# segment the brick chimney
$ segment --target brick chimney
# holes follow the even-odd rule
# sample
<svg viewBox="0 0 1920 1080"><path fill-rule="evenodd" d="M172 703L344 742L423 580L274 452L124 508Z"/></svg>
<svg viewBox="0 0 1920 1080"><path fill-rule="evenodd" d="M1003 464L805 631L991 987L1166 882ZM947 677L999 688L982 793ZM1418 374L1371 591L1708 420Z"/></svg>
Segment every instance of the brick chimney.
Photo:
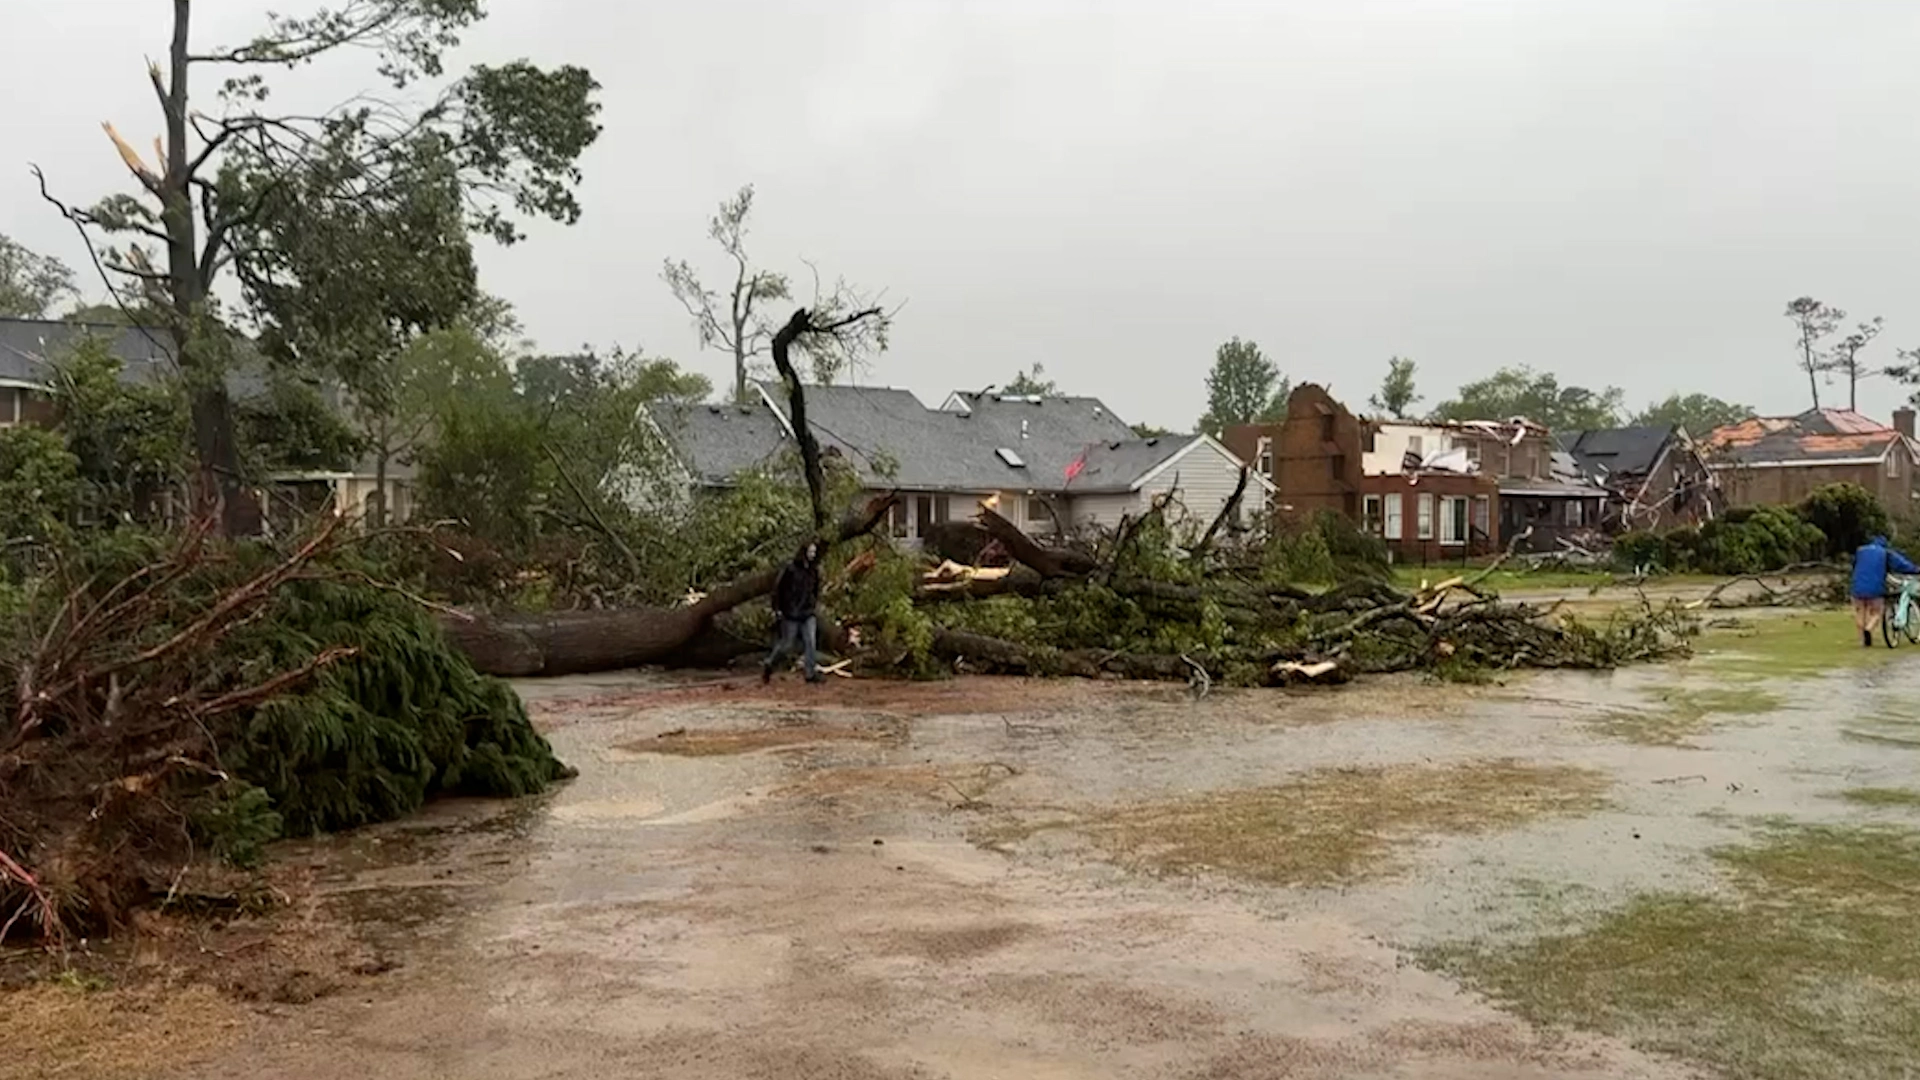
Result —
<svg viewBox="0 0 1920 1080"><path fill-rule="evenodd" d="M1893 414L1893 427L1901 434L1909 439L1915 439L1915 431L1916 411L1910 407L1904 406L1895 410Z"/></svg>

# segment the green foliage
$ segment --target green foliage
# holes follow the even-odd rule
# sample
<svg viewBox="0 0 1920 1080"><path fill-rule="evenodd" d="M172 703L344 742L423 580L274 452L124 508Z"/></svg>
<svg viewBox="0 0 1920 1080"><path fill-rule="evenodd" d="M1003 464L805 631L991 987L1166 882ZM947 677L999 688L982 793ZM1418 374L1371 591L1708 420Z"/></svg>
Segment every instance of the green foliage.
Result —
<svg viewBox="0 0 1920 1080"><path fill-rule="evenodd" d="M46 541L64 535L83 499L79 463L59 434L29 426L0 427L0 536L10 539Z"/></svg>
<svg viewBox="0 0 1920 1080"><path fill-rule="evenodd" d="M1661 534L1641 532L1627 534L1614 541L1615 561L1627 569L1648 568L1672 573L1743 574L1762 573L1822 557L1827 547L1827 536L1791 508L1766 506L1732 510L1725 516L1697 527L1680 528Z"/></svg>
<svg viewBox="0 0 1920 1080"><path fill-rule="evenodd" d="M887 540L870 540L864 549L873 555L873 565L859 574L840 595L831 597L830 610L844 622L860 628L863 636L862 646L890 659L897 669L916 676L932 676L941 671L931 652L934 633L933 618L913 604L914 588L920 576L919 560L900 552Z"/></svg>
<svg viewBox="0 0 1920 1080"><path fill-rule="evenodd" d="M75 295L72 272L61 260L36 254L5 235L0 233L0 318L46 318L62 297Z"/></svg>
<svg viewBox="0 0 1920 1080"><path fill-rule="evenodd" d="M1385 541L1364 531L1342 515L1321 510L1305 521L1281 519L1271 525L1260 550L1263 579L1273 584L1321 585L1358 580L1388 581L1392 574Z"/></svg>
<svg viewBox="0 0 1920 1080"><path fill-rule="evenodd" d="M1204 432L1217 437L1229 426L1283 418L1291 390L1289 381L1282 377L1276 364L1264 355L1256 343L1236 337L1218 347L1214 363L1206 379L1208 407L1197 426Z"/></svg>
<svg viewBox="0 0 1920 1080"><path fill-rule="evenodd" d="M1892 536L1896 531L1883 506L1872 494L1855 484L1834 484L1817 489L1795 508L1771 506L1732 509L1722 519L1660 533L1637 531L1615 538L1612 550L1615 564L1626 570L1648 569L1673 573L1740 574L1764 573L1804 562L1847 557L1873 535Z"/></svg>
<svg viewBox="0 0 1920 1080"><path fill-rule="evenodd" d="M447 642L425 609L392 593L340 581L303 581L284 587L271 619L248 627L229 651L238 665L265 672L290 668L333 646L357 648L355 657L324 669L297 692L268 702L248 715L221 741L231 773L264 789L291 834L334 831L402 816L437 794L509 797L537 792L566 772L527 718L517 696L504 682L479 675Z"/></svg>
<svg viewBox="0 0 1920 1080"><path fill-rule="evenodd" d="M1410 359L1394 357L1389 360L1389 370L1383 381L1380 391L1370 399L1371 407L1399 419L1406 417L1414 404L1421 400L1415 385L1416 363Z"/></svg>
<svg viewBox="0 0 1920 1080"><path fill-rule="evenodd" d="M278 368L266 372L263 391L234 402L236 433L243 447L243 465L251 477L261 481L279 472L342 471L351 468L366 448L366 441L311 382Z"/></svg>
<svg viewBox="0 0 1920 1080"><path fill-rule="evenodd" d="M1682 428L1692 436L1700 436L1718 427L1739 422L1755 414L1750 406L1728 402L1702 393L1682 394L1675 393L1634 415L1629 422L1632 426Z"/></svg>
<svg viewBox="0 0 1920 1080"><path fill-rule="evenodd" d="M218 785L193 803L188 813L190 826L197 841L224 861L242 868L256 867L263 859L266 846L286 833L284 819L274 810L272 797L262 788L240 781L229 781Z"/></svg>
<svg viewBox="0 0 1920 1080"><path fill-rule="evenodd" d="M1537 371L1528 366L1504 367L1485 379L1463 385L1456 398L1441 402L1432 415L1437 420L1502 420L1522 416L1556 431L1574 431L1617 427L1623 399L1622 391L1612 386L1599 391L1577 386L1561 386L1555 374Z"/></svg>
<svg viewBox="0 0 1920 1080"><path fill-rule="evenodd" d="M1797 509L1801 518L1821 530L1826 540L1824 555L1829 558L1848 557L1875 536L1887 536L1892 530L1892 523L1884 506L1873 494L1857 484L1843 483L1823 486L1810 493Z"/></svg>
<svg viewBox="0 0 1920 1080"><path fill-rule="evenodd" d="M1146 423L1135 423L1130 426L1135 438L1147 439L1167 437L1173 434L1172 430Z"/></svg>
<svg viewBox="0 0 1920 1080"><path fill-rule="evenodd" d="M86 487L82 502L94 519L111 521L138 512L149 497L182 481L187 467L186 447L189 431L185 397L170 380L132 383L122 378L122 365L103 341L89 334L67 355L54 361L51 383L59 427Z"/></svg>

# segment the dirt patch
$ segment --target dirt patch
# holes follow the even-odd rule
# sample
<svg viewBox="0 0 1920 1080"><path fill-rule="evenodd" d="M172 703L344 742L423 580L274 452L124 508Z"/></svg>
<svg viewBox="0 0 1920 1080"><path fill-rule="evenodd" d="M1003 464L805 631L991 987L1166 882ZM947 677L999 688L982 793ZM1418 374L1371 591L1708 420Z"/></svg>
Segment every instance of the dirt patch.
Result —
<svg viewBox="0 0 1920 1080"><path fill-rule="evenodd" d="M1007 948L1031 934L1033 929L1030 925L1016 922L993 922L966 926L904 931L883 935L877 942L878 950L885 955L909 955L940 963L952 963L970 960Z"/></svg>
<svg viewBox="0 0 1920 1080"><path fill-rule="evenodd" d="M647 686L569 697L545 697L529 703L529 711L544 723L556 723L585 714L635 714L661 709L724 703L808 709L835 709L885 713L903 716L933 715L954 716L1031 712L1074 707L1120 696L1136 702L1154 692L1077 681L987 677L961 677L938 681L918 682L873 678L831 678L816 686L785 677L763 686L756 676L665 687ZM1167 689L1160 695L1173 702L1181 696L1177 689Z"/></svg>
<svg viewBox="0 0 1920 1080"><path fill-rule="evenodd" d="M923 763L914 765L828 768L809 773L804 779L774 790L776 796L833 800L864 797L883 798L911 797L935 800L953 808L980 808L991 789L1018 773L1012 766L997 762L968 765L962 764L938 766Z"/></svg>
<svg viewBox="0 0 1920 1080"><path fill-rule="evenodd" d="M208 1059L238 1042L259 1022L251 1012L206 986L151 987L129 990L91 990L70 979L0 993L0 1015L5 1015L6 1053L0 1056L0 1078L11 1080L115 1080L148 1076L161 1066L186 1067Z"/></svg>
<svg viewBox="0 0 1920 1080"><path fill-rule="evenodd" d="M907 731L902 723L868 725L802 722L747 729L677 729L650 739L623 744L619 749L633 753L664 754L685 757L707 757L732 755L826 743L847 742L899 742Z"/></svg>
<svg viewBox="0 0 1920 1080"><path fill-rule="evenodd" d="M1584 814L1601 809L1609 778L1595 770L1498 760L1439 766L1321 769L1294 783L1274 787L1220 792L1189 799L1124 808L1079 822L1074 827L1120 861L1158 871L1216 871L1272 885L1331 885L1395 871L1394 851L1429 834L1467 834L1515 826L1542 816Z"/></svg>
<svg viewBox="0 0 1920 1080"><path fill-rule="evenodd" d="M1485 986L1532 1020L1593 1028L1755 1080L1816 1080L1839 1076L1869 1080L1906 1080L1920 1054L1920 1029L1913 1003L1920 999L1920 937L1913 934L1920 907L1920 832L1900 829L1805 826L1775 830L1754 845L1715 852L1736 892L1726 897L1655 895L1641 898L1584 929L1509 948L1458 946L1432 951L1429 961Z"/></svg>

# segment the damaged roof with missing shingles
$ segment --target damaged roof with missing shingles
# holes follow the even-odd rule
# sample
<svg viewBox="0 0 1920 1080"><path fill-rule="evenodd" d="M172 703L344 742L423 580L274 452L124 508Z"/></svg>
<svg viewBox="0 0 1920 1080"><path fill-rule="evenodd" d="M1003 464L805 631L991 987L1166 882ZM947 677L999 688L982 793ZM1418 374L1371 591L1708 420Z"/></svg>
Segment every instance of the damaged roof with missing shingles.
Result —
<svg viewBox="0 0 1920 1080"><path fill-rule="evenodd" d="M1651 471L1659 460L1662 451L1674 434L1673 428L1660 426L1640 426L1620 428L1561 432L1556 435L1556 442L1561 450L1570 454L1581 469L1591 475L1604 471L1604 475L1640 475Z"/></svg>
<svg viewBox="0 0 1920 1080"><path fill-rule="evenodd" d="M1703 441L1709 463L1719 465L1802 463L1811 464L1834 461L1878 459L1903 437L1895 430L1855 411L1821 408L1790 417L1757 417L1713 430Z"/></svg>

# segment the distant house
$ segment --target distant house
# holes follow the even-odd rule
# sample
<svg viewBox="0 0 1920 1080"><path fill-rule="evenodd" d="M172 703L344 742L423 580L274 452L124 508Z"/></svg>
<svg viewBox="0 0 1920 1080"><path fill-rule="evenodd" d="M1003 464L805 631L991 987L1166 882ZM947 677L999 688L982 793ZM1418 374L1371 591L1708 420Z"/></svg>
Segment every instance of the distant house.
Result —
<svg viewBox="0 0 1920 1080"><path fill-rule="evenodd" d="M1914 438L1915 411L1903 408L1894 413L1892 427L1850 410L1818 409L1787 417L1758 417L1716 429L1701 440L1704 461L1717 479L1729 507L1795 504L1816 488L1835 483L1854 483L1874 493L1895 516L1911 515L1920 492L1920 445Z"/></svg>
<svg viewBox="0 0 1920 1080"><path fill-rule="evenodd" d="M137 384L168 378L177 373L170 338L164 329L48 320L0 319L0 427L23 422L48 426L56 420L50 387L55 362L89 339L104 342L109 353L121 362L121 379ZM363 512L377 487L375 462L369 456L341 470L284 472L273 477L270 487L254 491L264 517L273 517L276 510L312 510L326 505L329 500L351 512ZM409 462L390 461L386 481L390 518L401 521L411 512L415 470ZM236 400L260 392L261 384L244 376L231 376L228 385Z"/></svg>
<svg viewBox="0 0 1920 1080"><path fill-rule="evenodd" d="M1583 479L1609 492L1602 526L1610 531L1660 529L1697 524L1713 518L1721 507L1719 484L1687 432L1678 426L1646 426L1556 433L1559 449L1570 456Z"/></svg>
<svg viewBox="0 0 1920 1080"><path fill-rule="evenodd" d="M868 490L902 492L889 529L896 538L916 542L938 525L970 517L984 502L1032 533L1117 525L1123 516L1144 510L1156 496L1172 492L1179 512L1204 524L1220 511L1237 483L1242 462L1220 443L1204 435L1140 439L1097 398L1016 396L955 392L934 410L908 390L872 387L808 386L808 420L823 451L852 465ZM742 472L772 465L797 447L783 390L775 384L755 384L757 400L752 406L654 403L645 414L672 453L678 478L695 490L723 488ZM1256 478L1242 499L1242 514L1249 518L1264 511L1271 484Z"/></svg>

